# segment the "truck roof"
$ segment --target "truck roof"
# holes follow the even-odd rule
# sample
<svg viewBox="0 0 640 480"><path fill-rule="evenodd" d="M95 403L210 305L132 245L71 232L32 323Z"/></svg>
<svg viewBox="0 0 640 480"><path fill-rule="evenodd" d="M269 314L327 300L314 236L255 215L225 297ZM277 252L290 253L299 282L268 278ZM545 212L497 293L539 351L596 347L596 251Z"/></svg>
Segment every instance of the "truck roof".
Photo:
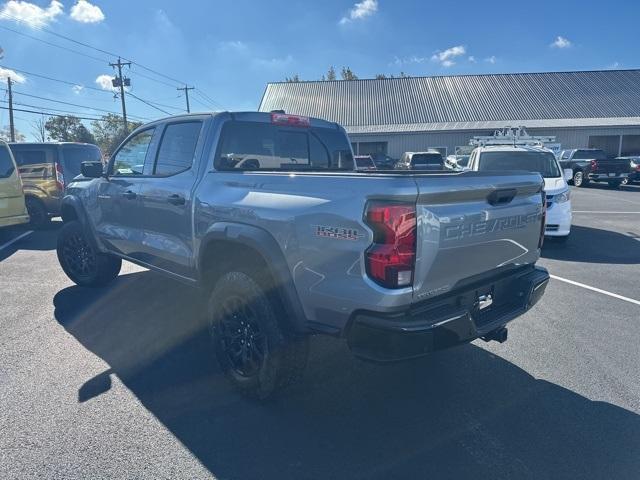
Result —
<svg viewBox="0 0 640 480"><path fill-rule="evenodd" d="M272 123L272 115L284 115L309 119L311 127L333 128L338 129L342 127L337 123L314 117L303 116L292 113L286 113L282 111L265 112L249 111L222 111L218 112L210 111L196 112L168 116L149 122L143 125L165 122L169 120L191 119L195 117L229 115L235 120L259 122Z"/></svg>
<svg viewBox="0 0 640 480"><path fill-rule="evenodd" d="M553 153L551 150L543 146L521 145L489 145L485 146L475 147L479 152L486 151L514 152L523 151L529 151L546 152Z"/></svg>

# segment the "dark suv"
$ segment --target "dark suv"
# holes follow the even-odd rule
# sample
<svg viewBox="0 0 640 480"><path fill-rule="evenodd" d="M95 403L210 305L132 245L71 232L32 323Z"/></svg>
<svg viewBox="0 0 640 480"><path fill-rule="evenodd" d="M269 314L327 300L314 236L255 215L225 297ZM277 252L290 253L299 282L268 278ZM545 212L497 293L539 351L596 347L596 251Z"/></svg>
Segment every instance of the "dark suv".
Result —
<svg viewBox="0 0 640 480"><path fill-rule="evenodd" d="M83 161L101 161L101 151L96 145L81 143L53 142L49 143L13 143L9 144L15 159L24 188L25 200L32 226L41 227L47 224L51 218L60 214L61 201L64 195L65 187L73 178L80 174L80 166Z"/></svg>

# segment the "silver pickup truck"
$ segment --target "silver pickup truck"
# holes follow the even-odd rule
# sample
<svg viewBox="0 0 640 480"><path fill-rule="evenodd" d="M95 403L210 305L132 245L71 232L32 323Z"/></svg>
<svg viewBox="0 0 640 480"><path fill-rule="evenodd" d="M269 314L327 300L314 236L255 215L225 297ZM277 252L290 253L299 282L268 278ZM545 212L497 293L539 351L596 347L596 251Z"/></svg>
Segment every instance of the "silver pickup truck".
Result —
<svg viewBox="0 0 640 480"><path fill-rule="evenodd" d="M375 171L355 172L349 141L342 126L317 119L277 113L221 113L177 116L146 124L132 133L117 150L104 170L100 163L84 162L81 177L69 185L62 207L63 226L58 239L57 255L64 271L79 286L101 286L115 279L124 259L201 288L208 296L208 320L215 353L224 372L242 392L261 399L300 376L306 364L309 335L321 333L344 338L356 356L377 362L411 358L477 339L505 341L506 323L527 311L541 298L549 278L547 271L535 266L543 239L545 215L541 176L532 173Z"/></svg>

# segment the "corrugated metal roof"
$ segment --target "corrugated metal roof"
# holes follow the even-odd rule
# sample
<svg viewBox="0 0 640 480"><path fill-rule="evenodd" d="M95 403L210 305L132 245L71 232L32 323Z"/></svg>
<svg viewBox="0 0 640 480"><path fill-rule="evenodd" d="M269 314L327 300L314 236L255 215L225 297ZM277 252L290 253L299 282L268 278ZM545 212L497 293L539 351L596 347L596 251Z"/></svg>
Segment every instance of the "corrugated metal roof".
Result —
<svg viewBox="0 0 640 480"><path fill-rule="evenodd" d="M345 81L322 81L267 84L260 106L260 111L282 109L289 113L322 118L342 124L351 132L368 133L384 132L499 128L503 126L524 124L533 128L532 121L557 120L540 126L587 126L640 124L640 70L592 71L400 78Z"/></svg>

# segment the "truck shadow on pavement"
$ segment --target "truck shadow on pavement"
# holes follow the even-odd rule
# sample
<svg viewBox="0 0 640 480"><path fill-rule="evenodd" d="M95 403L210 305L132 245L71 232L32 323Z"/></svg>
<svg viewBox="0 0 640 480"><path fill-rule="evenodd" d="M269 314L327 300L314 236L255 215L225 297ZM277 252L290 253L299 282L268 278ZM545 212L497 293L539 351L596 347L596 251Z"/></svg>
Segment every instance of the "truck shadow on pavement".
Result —
<svg viewBox="0 0 640 480"><path fill-rule="evenodd" d="M572 225L570 237L564 244L553 239L545 238L541 256L550 259L575 262L614 264L640 264L640 243L629 235L626 235L612 231L576 225Z"/></svg>
<svg viewBox="0 0 640 480"><path fill-rule="evenodd" d="M96 395L109 395L109 374L115 374L162 423L218 478L441 478L636 478L640 468L640 415L604 402L592 401L558 385L534 377L513 364L473 344L433 355L423 360L380 367L354 360L342 342L331 338L314 338L312 354L304 380L265 405L247 401L232 391L215 364L203 323L198 292L147 271L121 276L110 288L93 290L73 286L60 291L54 298L56 320L78 341L109 364L110 369L78 386L78 401L91 401Z"/></svg>

